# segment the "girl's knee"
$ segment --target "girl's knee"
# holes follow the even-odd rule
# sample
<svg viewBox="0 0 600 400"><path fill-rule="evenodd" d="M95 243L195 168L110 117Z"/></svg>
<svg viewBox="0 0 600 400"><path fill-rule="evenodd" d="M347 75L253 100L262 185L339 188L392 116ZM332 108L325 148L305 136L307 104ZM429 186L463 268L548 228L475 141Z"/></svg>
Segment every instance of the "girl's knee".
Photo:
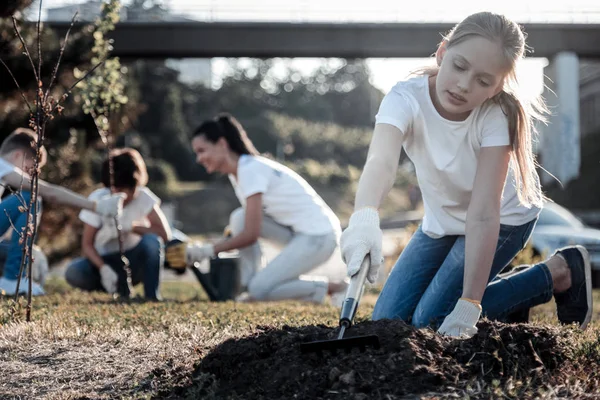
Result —
<svg viewBox="0 0 600 400"><path fill-rule="evenodd" d="M74 270L73 265L69 265L65 271L65 273L64 277L67 283L72 286L75 286L74 282L76 281L75 276L76 276L76 272Z"/></svg>
<svg viewBox="0 0 600 400"><path fill-rule="evenodd" d="M409 317L408 312L401 307L394 307L389 305L383 304L376 304L376 305L373 311L372 318L374 321L386 319L399 319L404 321L408 321Z"/></svg>
<svg viewBox="0 0 600 400"><path fill-rule="evenodd" d="M422 310L415 310L415 312L412 317L411 320L411 325L417 328L423 328L429 325L429 313L427 313Z"/></svg>
<svg viewBox="0 0 600 400"><path fill-rule="evenodd" d="M163 241L161 237L153 233L143 234L140 244L146 251L160 251L163 245Z"/></svg>
<svg viewBox="0 0 600 400"><path fill-rule="evenodd" d="M436 330L442 322L446 315L440 315L437 309L431 308L418 307L415 311L412 316L411 325L417 328L421 328L430 327Z"/></svg>
<svg viewBox="0 0 600 400"><path fill-rule="evenodd" d="M386 311L388 310L384 310L380 308L375 308L372 314L372 320L374 321L386 319L391 319L392 317Z"/></svg>
<svg viewBox="0 0 600 400"><path fill-rule="evenodd" d="M85 286L85 281L89 280L92 278L85 273L84 272L78 263L71 263L67 268L65 272L65 279L69 285L73 286L71 287L81 288Z"/></svg>

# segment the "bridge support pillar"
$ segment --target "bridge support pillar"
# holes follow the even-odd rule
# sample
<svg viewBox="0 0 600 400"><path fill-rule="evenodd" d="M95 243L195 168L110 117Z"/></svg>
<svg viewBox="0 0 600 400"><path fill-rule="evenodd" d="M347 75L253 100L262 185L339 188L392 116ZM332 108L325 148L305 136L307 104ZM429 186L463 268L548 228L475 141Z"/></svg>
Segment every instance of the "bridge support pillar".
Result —
<svg viewBox="0 0 600 400"><path fill-rule="evenodd" d="M579 80L579 60L577 54L565 51L557 54L549 60L549 64L544 69L544 90L543 94L551 113L548 119L548 125L540 124L539 153L541 164L545 169L561 181L565 186L569 181L578 177L581 163L580 150ZM542 184L550 184L555 180L549 174L541 172Z"/></svg>

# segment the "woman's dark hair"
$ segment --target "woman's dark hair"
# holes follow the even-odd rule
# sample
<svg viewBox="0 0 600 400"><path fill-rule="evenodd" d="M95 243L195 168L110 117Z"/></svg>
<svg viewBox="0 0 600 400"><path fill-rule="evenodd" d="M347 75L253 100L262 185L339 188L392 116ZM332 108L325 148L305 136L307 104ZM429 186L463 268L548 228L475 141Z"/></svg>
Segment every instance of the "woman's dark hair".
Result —
<svg viewBox="0 0 600 400"><path fill-rule="evenodd" d="M116 149L111 152L113 162L114 176L114 186L117 188L124 188L133 189L139 186L146 186L148 182L148 175L145 163L141 155L137 150L130 148L123 148L121 149ZM111 187L109 167L109 160L105 159L102 165L101 172L101 180L103 185L108 188Z"/></svg>
<svg viewBox="0 0 600 400"><path fill-rule="evenodd" d="M261 154L256 149L242 126L236 118L226 113L221 113L211 120L203 122L193 133L192 138L199 136L204 136L209 142L216 143L220 138L224 138L232 151L240 155L242 154L257 155Z"/></svg>

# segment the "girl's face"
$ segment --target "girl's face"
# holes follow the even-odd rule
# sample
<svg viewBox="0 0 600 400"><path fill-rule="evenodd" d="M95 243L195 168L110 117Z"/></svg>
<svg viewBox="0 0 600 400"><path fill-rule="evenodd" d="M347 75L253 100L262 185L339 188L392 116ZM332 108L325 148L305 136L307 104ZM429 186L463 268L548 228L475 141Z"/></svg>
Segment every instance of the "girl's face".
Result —
<svg viewBox="0 0 600 400"><path fill-rule="evenodd" d="M440 66L439 72L435 78L434 89L430 91L434 105L442 117L452 120L465 120L472 110L501 91L504 78L508 70L508 66L504 58L502 49L499 44L482 37L474 37L465 40L449 48L442 44L436 53L437 61Z"/></svg>
<svg viewBox="0 0 600 400"><path fill-rule="evenodd" d="M228 154L226 141L221 137L215 144L206 139L204 135L194 136L191 143L196 156L196 162L204 167L208 173L220 172L225 173L224 166L225 168Z"/></svg>

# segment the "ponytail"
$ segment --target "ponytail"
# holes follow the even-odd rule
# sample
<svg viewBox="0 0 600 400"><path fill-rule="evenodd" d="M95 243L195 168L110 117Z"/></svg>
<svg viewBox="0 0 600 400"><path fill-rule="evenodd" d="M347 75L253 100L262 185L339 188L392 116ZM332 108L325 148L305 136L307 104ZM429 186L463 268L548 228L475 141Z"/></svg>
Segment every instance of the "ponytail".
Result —
<svg viewBox="0 0 600 400"><path fill-rule="evenodd" d="M255 155L260 155L249 138L246 132L238 120L229 114L225 113L221 113L211 120L203 122L194 132L192 137L203 136L212 143L216 143L220 138L224 138L229 146L230 150L240 155L244 154Z"/></svg>
<svg viewBox="0 0 600 400"><path fill-rule="evenodd" d="M492 100L499 104L502 110L507 117L509 125L509 134L511 150L511 165L515 173L515 181L518 197L522 205L530 206L532 205L541 207L545 198L540 188L539 179L536 170L537 164L533 150L533 138L536 133L534 125L534 117L543 121L543 113L537 110L544 108L536 103L528 104L523 104L512 91L503 90L497 95Z"/></svg>

